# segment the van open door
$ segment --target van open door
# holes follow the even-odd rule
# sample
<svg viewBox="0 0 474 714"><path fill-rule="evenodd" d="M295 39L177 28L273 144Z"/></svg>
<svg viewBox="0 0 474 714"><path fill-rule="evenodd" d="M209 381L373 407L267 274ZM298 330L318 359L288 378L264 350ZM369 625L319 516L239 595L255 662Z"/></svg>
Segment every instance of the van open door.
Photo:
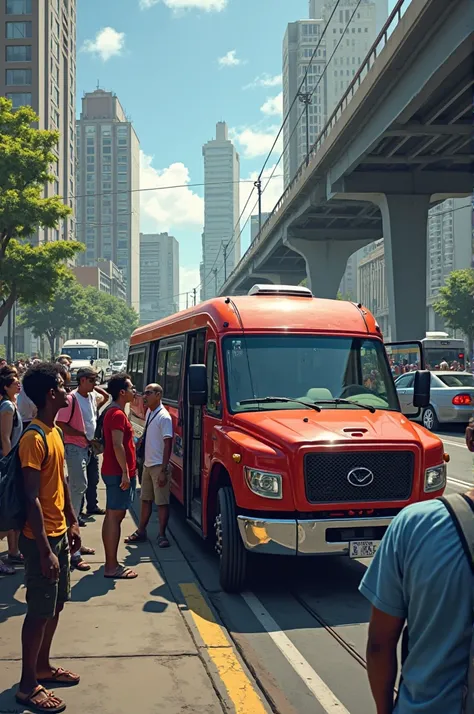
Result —
<svg viewBox="0 0 474 714"><path fill-rule="evenodd" d="M421 410L430 404L430 386L431 374L426 369L425 358L421 341L412 341L410 342L400 342L384 343L398 396L402 413L407 416L414 418L420 416Z"/></svg>

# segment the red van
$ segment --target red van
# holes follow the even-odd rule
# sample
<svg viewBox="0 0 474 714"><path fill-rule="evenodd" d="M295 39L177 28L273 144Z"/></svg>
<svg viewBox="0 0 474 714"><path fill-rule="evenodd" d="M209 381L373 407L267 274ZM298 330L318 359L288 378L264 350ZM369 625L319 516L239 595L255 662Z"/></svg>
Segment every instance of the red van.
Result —
<svg viewBox="0 0 474 714"><path fill-rule="evenodd" d="M141 396L146 383L158 382L164 389L163 401L173 417L174 435L172 454L172 493L184 505L189 523L205 538L214 538L220 559L220 582L226 591L238 591L244 584L248 557L251 552L299 556L318 555L342 555L355 558L372 556L392 518L407 504L440 496L446 485L446 458L441 440L404 416L401 412L380 330L373 316L360 305L344 301L316 299L306 287L254 286L248 296L216 298L135 331L131 339L127 368L138 391L130 414L138 436L143 429L145 413ZM429 402L429 375L421 371L416 373L415 406L422 407Z"/></svg>

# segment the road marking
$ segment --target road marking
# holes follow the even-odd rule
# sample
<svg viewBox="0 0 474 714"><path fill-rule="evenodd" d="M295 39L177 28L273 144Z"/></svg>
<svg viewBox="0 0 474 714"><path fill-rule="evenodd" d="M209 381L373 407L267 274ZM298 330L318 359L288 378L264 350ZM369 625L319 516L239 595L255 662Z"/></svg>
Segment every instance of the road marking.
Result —
<svg viewBox="0 0 474 714"><path fill-rule="evenodd" d="M470 489L474 489L474 483L471 483L460 480L451 477L447 477L447 481L459 486L466 487Z"/></svg>
<svg viewBox="0 0 474 714"><path fill-rule="evenodd" d="M179 585L184 597L190 613L202 639L210 659L216 667L220 678L223 683L237 714L266 714L267 711L254 685L243 669L225 632L223 627L219 625L201 592L195 583L184 583Z"/></svg>
<svg viewBox="0 0 474 714"><path fill-rule="evenodd" d="M257 597L252 592L243 592L242 596L248 606L298 675L299 675L327 714L350 714L347 710L307 661L279 626Z"/></svg>
<svg viewBox="0 0 474 714"><path fill-rule="evenodd" d="M451 446L456 446L465 449L467 449L467 446L464 444L446 440L441 437L440 437L443 441L443 443L448 445Z"/></svg>

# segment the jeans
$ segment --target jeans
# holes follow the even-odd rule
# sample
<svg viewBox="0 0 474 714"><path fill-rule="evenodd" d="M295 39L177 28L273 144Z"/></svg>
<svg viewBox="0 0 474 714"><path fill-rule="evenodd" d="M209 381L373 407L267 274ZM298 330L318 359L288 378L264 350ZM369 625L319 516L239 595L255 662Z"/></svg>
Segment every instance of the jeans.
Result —
<svg viewBox="0 0 474 714"><path fill-rule="evenodd" d="M65 448L67 465L69 486L71 494L72 505L77 516L79 515L83 496L87 488L87 466L89 458L89 451L88 447L82 447L72 444L66 444Z"/></svg>

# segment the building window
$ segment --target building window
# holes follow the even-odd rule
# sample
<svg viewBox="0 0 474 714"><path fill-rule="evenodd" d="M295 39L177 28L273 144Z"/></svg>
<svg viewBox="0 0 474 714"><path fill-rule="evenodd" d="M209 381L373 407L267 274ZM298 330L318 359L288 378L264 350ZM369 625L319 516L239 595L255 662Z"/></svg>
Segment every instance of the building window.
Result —
<svg viewBox="0 0 474 714"><path fill-rule="evenodd" d="M6 39L15 39L32 38L32 22L6 22Z"/></svg>
<svg viewBox="0 0 474 714"><path fill-rule="evenodd" d="M12 45L6 47L6 62L22 62L31 61L32 55L32 49L31 45Z"/></svg>
<svg viewBox="0 0 474 714"><path fill-rule="evenodd" d="M32 0L6 0L6 15L16 15L31 14L32 10Z"/></svg>
<svg viewBox="0 0 474 714"><path fill-rule="evenodd" d="M6 69L6 85L30 85L32 82L32 69Z"/></svg>
<svg viewBox="0 0 474 714"><path fill-rule="evenodd" d="M13 107L14 109L23 106L31 106L32 98L32 94L27 92L23 93L18 93L7 93L6 98L12 101Z"/></svg>

